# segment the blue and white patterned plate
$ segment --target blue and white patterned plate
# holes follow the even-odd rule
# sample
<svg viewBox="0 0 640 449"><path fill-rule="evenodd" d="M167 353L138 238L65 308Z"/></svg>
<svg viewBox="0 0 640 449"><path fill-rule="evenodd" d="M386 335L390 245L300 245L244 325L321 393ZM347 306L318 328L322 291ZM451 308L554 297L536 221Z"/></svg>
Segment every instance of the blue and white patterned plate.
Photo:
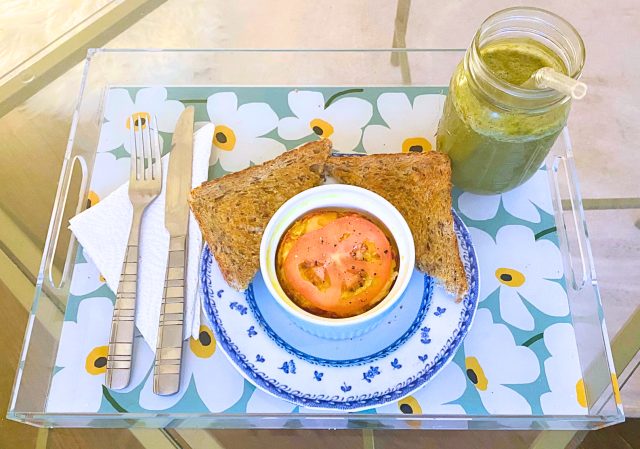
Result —
<svg viewBox="0 0 640 449"><path fill-rule="evenodd" d="M385 320L369 333L353 339L336 341L323 339L304 332L288 320L287 316L267 290L259 273L245 292L236 292L226 284L208 247L204 248L201 264L201 284L204 307L220 346L231 361L247 379L259 388L275 396L306 407L355 411L380 406L405 397L426 383L451 360L470 327L476 308L479 288L478 265L468 231L454 211L454 225L470 287L469 294L459 304L428 276L415 270L409 285L398 304Z"/></svg>

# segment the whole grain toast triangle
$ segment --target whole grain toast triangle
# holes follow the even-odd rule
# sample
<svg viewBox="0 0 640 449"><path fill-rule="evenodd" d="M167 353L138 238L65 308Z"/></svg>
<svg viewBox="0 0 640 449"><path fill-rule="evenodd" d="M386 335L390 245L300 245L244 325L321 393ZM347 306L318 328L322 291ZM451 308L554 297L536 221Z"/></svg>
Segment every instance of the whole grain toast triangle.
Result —
<svg viewBox="0 0 640 449"><path fill-rule="evenodd" d="M223 276L228 284L236 290L245 290L259 269L259 250L263 232L270 218L283 203L300 192L321 184L324 179L324 170L325 162L330 154L332 146L330 140L325 139L302 145L262 164L204 183L191 191L189 203L205 239L219 264Z"/></svg>
<svg viewBox="0 0 640 449"><path fill-rule="evenodd" d="M404 154L400 153L363 156L332 156L327 160L326 169L328 174L340 182L366 188L382 196L394 205L405 218L413 234L416 252L416 263L419 269L438 279L449 292L461 299L468 292L468 284L464 268L460 257L457 239L453 226L453 218L451 210L451 173L450 160L446 155L436 152Z"/></svg>

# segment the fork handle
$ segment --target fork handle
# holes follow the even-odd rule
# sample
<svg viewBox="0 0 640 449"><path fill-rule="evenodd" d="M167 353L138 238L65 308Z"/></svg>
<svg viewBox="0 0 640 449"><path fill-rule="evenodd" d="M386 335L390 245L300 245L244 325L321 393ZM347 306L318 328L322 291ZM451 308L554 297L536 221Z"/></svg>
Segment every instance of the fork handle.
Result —
<svg viewBox="0 0 640 449"><path fill-rule="evenodd" d="M123 389L129 384L132 360L136 298L137 294L138 252L139 235L142 210L138 208L134 208L132 223L118 287L112 321L107 360L107 365L105 385L111 389Z"/></svg>
<svg viewBox="0 0 640 449"><path fill-rule="evenodd" d="M163 298L161 308L154 367L153 390L155 394L168 395L178 392L180 385L180 378L183 336L185 281L187 258L186 236L171 236L170 240L169 251Z"/></svg>

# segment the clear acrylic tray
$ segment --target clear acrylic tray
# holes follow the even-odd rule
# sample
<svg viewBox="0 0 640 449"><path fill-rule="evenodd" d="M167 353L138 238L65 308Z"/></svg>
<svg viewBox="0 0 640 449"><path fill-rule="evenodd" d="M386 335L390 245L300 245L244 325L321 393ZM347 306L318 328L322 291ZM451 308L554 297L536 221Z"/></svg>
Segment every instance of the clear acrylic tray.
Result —
<svg viewBox="0 0 640 449"><path fill-rule="evenodd" d="M338 428L543 429L593 429L624 420L610 352L573 161L569 132L565 130L546 160L546 171L553 209L549 222L555 221L556 243L560 248L570 312L567 321L573 325L586 407L584 413L544 415L538 412L515 415L482 413L446 415L429 414L427 410L409 415L378 410L376 414L332 412L249 413L232 408L220 413L191 412L187 409L134 412L114 408L92 413L50 413L47 407L52 378L57 373L56 356L70 296L69 292L78 246L67 230L68 218L84 210L91 199L89 187L97 151L106 93L112 86L180 86L186 92L212 86L233 89L272 87L302 88L322 86L326 88L381 88L399 91L418 88L430 93L445 92L450 75L463 54L461 50L306 50L302 51L230 50L93 50L89 53L68 144L20 362L8 415L12 419L40 426L101 427L192 427L233 428L262 427ZM533 344L536 340L527 340L524 345Z"/></svg>

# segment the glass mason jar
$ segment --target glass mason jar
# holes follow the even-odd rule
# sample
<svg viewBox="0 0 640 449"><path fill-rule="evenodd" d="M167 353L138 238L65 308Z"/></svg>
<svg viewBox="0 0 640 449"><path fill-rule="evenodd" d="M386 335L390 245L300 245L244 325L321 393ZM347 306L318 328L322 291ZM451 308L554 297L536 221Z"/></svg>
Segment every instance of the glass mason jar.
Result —
<svg viewBox="0 0 640 449"><path fill-rule="evenodd" d="M555 14L536 8L517 7L500 11L491 16L481 25L463 59L457 67L452 77L437 135L437 150L449 155L452 162L452 182L460 189L481 194L494 194L508 191L528 180L540 166L566 123L571 103L569 97L551 89L527 88L521 86L538 68L549 66L576 79L580 76L585 57L584 45L580 36L570 24Z"/></svg>

